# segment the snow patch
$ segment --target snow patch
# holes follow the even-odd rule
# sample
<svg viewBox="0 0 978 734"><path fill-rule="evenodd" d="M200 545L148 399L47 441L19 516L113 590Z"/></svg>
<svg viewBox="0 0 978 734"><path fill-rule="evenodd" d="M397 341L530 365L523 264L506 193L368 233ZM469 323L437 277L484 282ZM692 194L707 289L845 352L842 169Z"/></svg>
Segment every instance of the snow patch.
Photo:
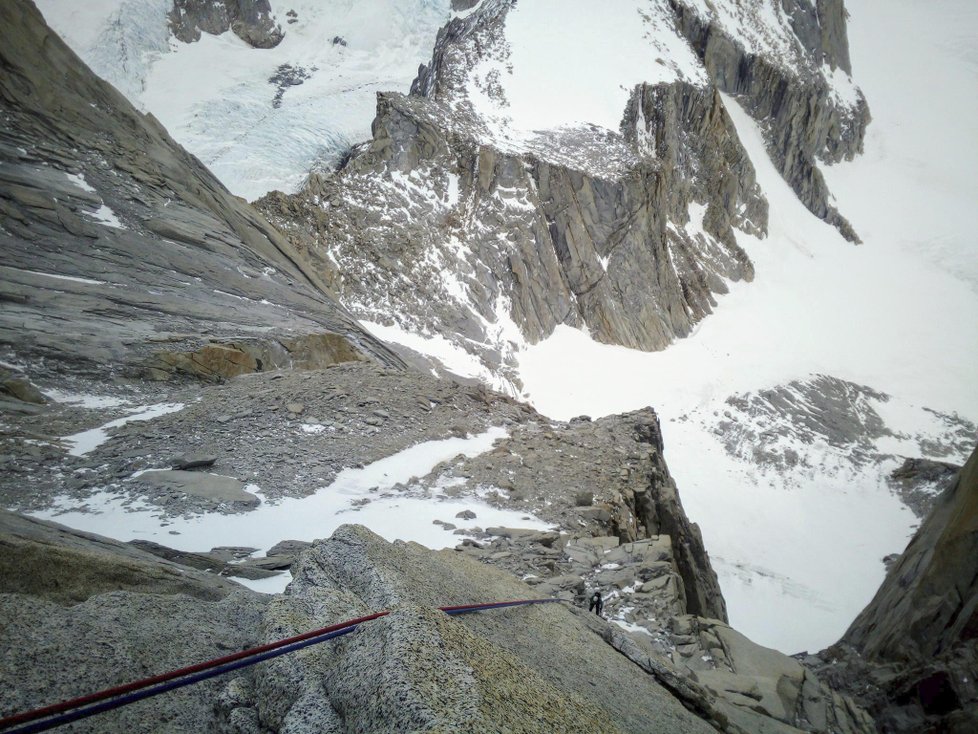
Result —
<svg viewBox="0 0 978 734"><path fill-rule="evenodd" d="M97 193L95 189L87 182L83 175L65 173L68 180L81 189L90 193Z"/></svg>
<svg viewBox="0 0 978 734"><path fill-rule="evenodd" d="M125 225L121 222L115 212L109 207L103 203L94 213L85 212L96 221L106 226L118 229L126 229Z"/></svg>
<svg viewBox="0 0 978 734"><path fill-rule="evenodd" d="M83 456L89 453L109 439L108 429L120 427L134 421L148 421L166 414L176 412L183 409L184 403L162 403L154 405L141 407L134 413L109 422L97 428L91 429L67 436L62 439L66 443L74 445L67 452L73 456Z"/></svg>
<svg viewBox="0 0 978 734"><path fill-rule="evenodd" d="M97 280L73 276L29 270L7 266L3 266L8 269L18 272L50 278L60 280L85 284L90 285L105 285L106 281Z"/></svg>
<svg viewBox="0 0 978 734"><path fill-rule="evenodd" d="M255 510L230 515L215 513L165 520L154 515L155 508L105 491L89 497L79 509L77 500L62 496L55 507L33 515L125 541L146 537L181 550L202 550L221 545L245 545L265 551L284 538L310 541L328 536L343 523L361 523L389 540L415 541L434 549L454 547L462 538L432 521L452 519L457 526L461 521L454 516L467 509L476 512L480 525L550 529L551 525L520 512L497 509L475 498L434 501L420 492L399 492L394 488L431 472L438 464L459 455L474 456L489 451L497 440L508 435L504 428L495 427L475 436L424 442L359 469L344 469L331 484L304 498L287 498L274 505L264 500ZM467 525L474 530L474 520Z"/></svg>
<svg viewBox="0 0 978 734"><path fill-rule="evenodd" d="M122 407L130 402L125 399L112 396L96 395L80 393L73 393L56 389L48 389L41 392L55 402L73 405L88 409L101 409Z"/></svg>
<svg viewBox="0 0 978 734"><path fill-rule="evenodd" d="M477 379L495 387L500 384L500 380L475 356L456 343L440 335L428 336L410 332L398 326L389 326L367 321L360 321L361 325L383 341L399 344L436 360L449 372L462 377Z"/></svg>

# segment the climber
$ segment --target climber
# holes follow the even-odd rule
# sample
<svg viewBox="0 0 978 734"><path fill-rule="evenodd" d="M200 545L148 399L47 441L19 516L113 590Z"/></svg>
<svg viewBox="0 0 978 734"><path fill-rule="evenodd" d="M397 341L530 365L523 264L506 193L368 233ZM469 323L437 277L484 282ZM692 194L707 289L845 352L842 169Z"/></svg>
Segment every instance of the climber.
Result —
<svg viewBox="0 0 978 734"><path fill-rule="evenodd" d="M594 611L598 616L602 616L603 604L603 600L600 591L595 591L590 598L589 605L589 611Z"/></svg>

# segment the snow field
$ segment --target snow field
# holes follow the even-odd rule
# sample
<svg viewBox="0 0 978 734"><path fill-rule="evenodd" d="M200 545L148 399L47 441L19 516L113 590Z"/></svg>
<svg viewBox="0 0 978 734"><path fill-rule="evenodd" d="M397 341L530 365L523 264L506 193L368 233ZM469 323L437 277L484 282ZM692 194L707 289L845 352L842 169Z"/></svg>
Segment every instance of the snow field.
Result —
<svg viewBox="0 0 978 734"><path fill-rule="evenodd" d="M272 4L286 37L273 49L254 49L229 31L217 37L204 33L198 42L185 44L169 36L166 15L170 0L101 0L79 6L58 0L40 0L39 5L47 20L88 64L125 94L136 107L153 113L180 144L196 155L235 194L253 200L274 189L295 192L311 170L332 164L350 145L369 138L377 91L407 91L420 63L429 62L437 30L450 18L450 0L294 0L286 5ZM302 85L286 87L278 109L272 105L278 87L268 81L284 63L312 74ZM284 11L294 8L298 21L290 24Z"/></svg>
<svg viewBox="0 0 978 734"><path fill-rule="evenodd" d="M685 40L673 29L664 2L635 2L595 3L588 0L537 0L516 4L506 15L505 42L508 54L486 59L471 72L466 94L479 114L485 119L496 138L519 145L519 140L539 131L593 124L617 132L629 95L637 84L685 79L695 83L706 83L705 71ZM503 99L486 91L499 85Z"/></svg>
<svg viewBox="0 0 978 734"><path fill-rule="evenodd" d="M970 0L949 0L933 6L910 0L891 0L883 11L871 0L848 0L849 34L853 72L865 94L873 117L866 136L864 153L854 161L821 169L842 211L867 242L901 250L962 280L978 295L978 180L973 173L978 167L978 44L978 6ZM978 325L960 319L957 312L948 312L933 327L940 329L962 324L978 341Z"/></svg>
<svg viewBox="0 0 978 734"><path fill-rule="evenodd" d="M34 515L120 540L149 539L185 551L206 551L219 545L256 547L263 552L283 539L313 540L330 536L341 523L361 523L389 540L415 541L434 549L456 546L462 538L432 521L447 521L461 528L504 526L548 529L552 526L521 512L496 509L478 498L449 498L443 494L404 493L393 487L429 473L440 463L459 455L474 456L491 449L495 441L507 435L504 428L496 427L475 436L425 442L360 468L343 469L331 484L304 498L286 498L275 504L264 501L253 511L231 514L211 513L164 520L155 507L106 491L93 495L79 507L78 501L62 496L53 508ZM288 581L288 574L259 583L262 591L279 591ZM457 519L455 514L469 509L477 513L474 520ZM261 497L261 489L250 484L245 489ZM136 415L127 420L150 419Z"/></svg>

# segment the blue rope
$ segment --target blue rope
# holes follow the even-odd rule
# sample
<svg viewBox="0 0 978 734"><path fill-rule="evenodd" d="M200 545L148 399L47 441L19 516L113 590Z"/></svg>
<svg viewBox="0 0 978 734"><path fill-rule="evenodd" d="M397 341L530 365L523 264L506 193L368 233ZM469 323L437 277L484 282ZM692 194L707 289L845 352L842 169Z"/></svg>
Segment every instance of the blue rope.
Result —
<svg viewBox="0 0 978 734"><path fill-rule="evenodd" d="M7 730L4 734L32 734L49 730L56 727L128 705L172 690L190 685L240 669L351 633L359 628L359 624L307 639L236 661L195 673L182 678L155 685L105 701L93 704L41 721L31 723L16 729ZM494 603L443 609L445 613L451 616L502 608L560 602L558 598Z"/></svg>

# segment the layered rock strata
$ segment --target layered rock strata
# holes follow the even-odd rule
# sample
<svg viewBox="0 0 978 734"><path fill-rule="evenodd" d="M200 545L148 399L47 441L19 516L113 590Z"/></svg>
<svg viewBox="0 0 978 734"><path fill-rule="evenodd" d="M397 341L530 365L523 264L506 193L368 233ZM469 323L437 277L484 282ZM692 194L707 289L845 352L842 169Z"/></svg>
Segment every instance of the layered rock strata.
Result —
<svg viewBox="0 0 978 734"><path fill-rule="evenodd" d="M819 160L829 164L849 159L862 152L863 140L870 117L868 104L859 89L851 88L851 99L843 99L830 81L838 70L840 74L851 75L843 0L793 0L782 5L799 45L779 54L768 48L746 47L743 39L721 20L722 15L702 4L677 0L669 0L681 32L701 59L713 83L722 91L735 96L762 127L773 162L808 210L834 226L850 241L860 241L852 226L829 201L829 191L817 167ZM762 1L745 3L738 10L747 18L741 22L761 26Z"/></svg>
<svg viewBox="0 0 978 734"><path fill-rule="evenodd" d="M231 195L198 161L179 147L151 116L141 115L114 89L94 76L45 23L31 4L18 0L0 9L0 55L5 71L0 80L0 242L5 256L0 272L0 344L26 359L52 358L98 374L110 362L127 371L166 376L177 372L215 377L261 368L260 359L274 367L288 365L295 351L311 353L307 361L317 365L346 359L371 357L397 367L401 361L367 333L338 305L319 276L255 210ZM221 352L222 359L179 358L178 353Z"/></svg>

